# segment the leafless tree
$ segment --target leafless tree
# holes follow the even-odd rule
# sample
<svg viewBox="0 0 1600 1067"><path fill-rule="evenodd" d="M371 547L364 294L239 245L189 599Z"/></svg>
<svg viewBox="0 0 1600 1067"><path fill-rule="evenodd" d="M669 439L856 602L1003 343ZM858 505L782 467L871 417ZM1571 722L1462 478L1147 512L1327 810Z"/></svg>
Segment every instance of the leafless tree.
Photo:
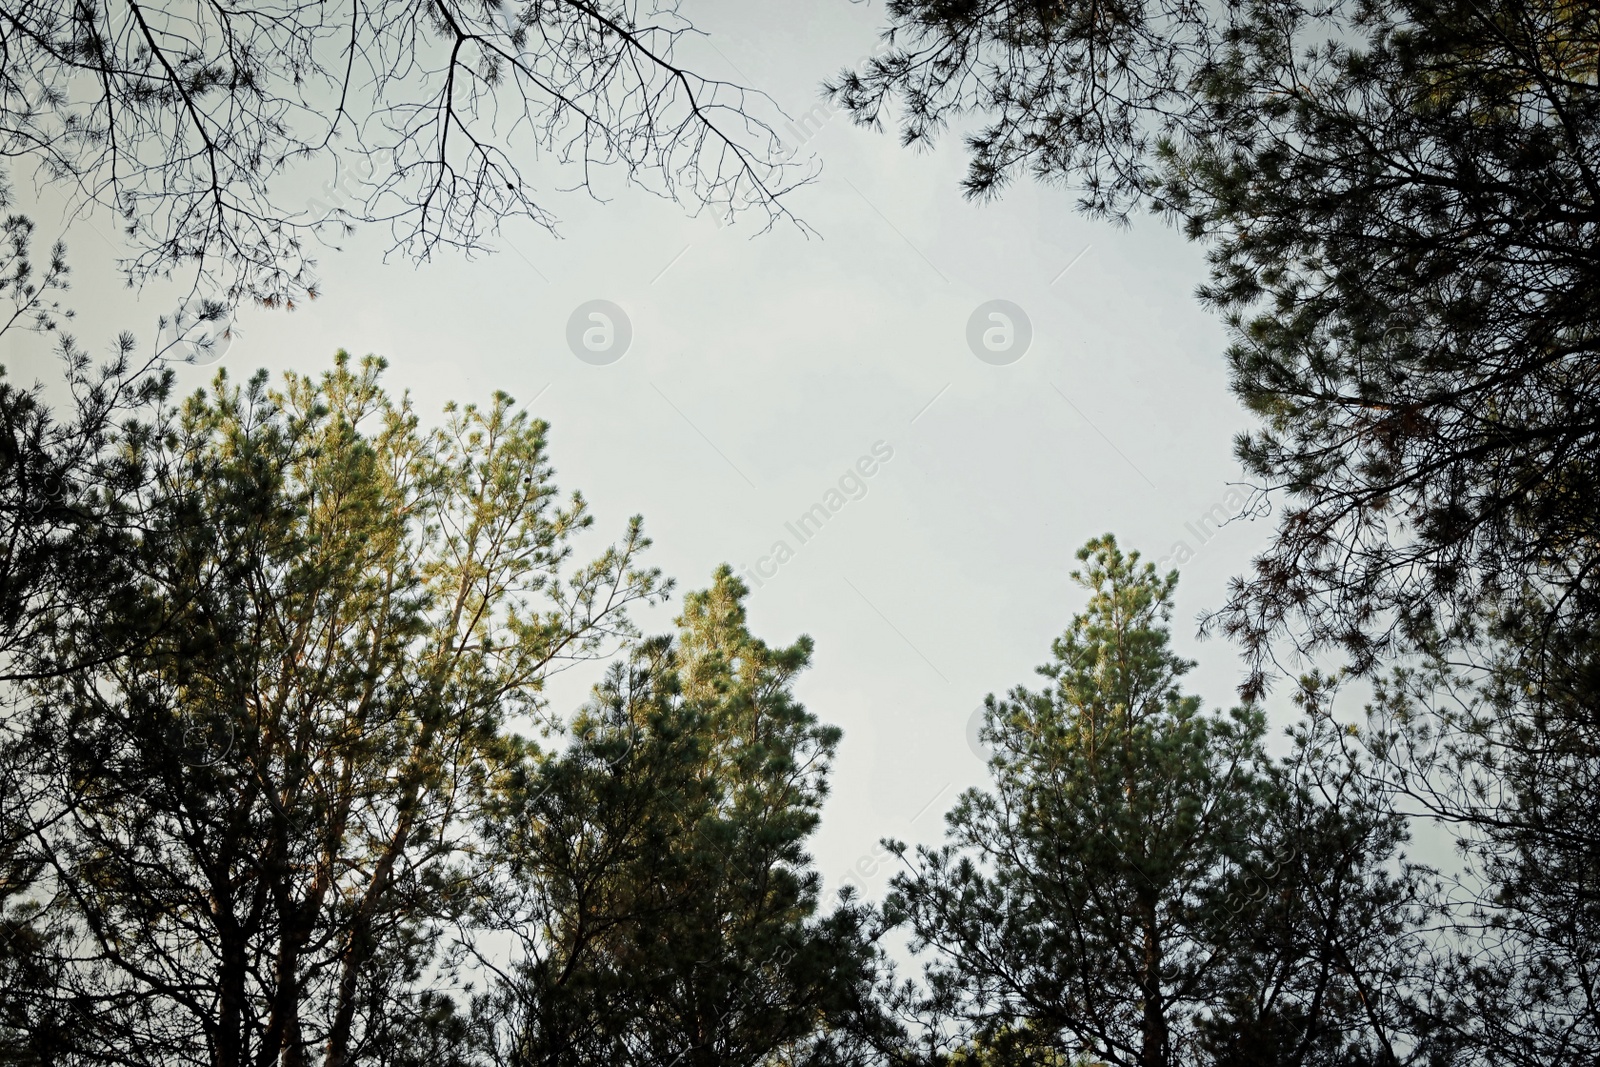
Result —
<svg viewBox="0 0 1600 1067"><path fill-rule="evenodd" d="M360 0L330 4L294 0L19 0L0 9L0 154L67 190L74 212L111 207L122 221L131 249L124 266L134 283L183 271L207 297L282 306L317 293L313 249L358 223L387 223L392 252L425 261L441 248L479 252L504 219L521 217L554 229L549 162L577 188L603 197L602 172L700 210L753 210L765 224L794 219L780 198L812 174L791 164L765 115L778 113L765 96L678 65L677 46L697 31L672 0Z"/></svg>

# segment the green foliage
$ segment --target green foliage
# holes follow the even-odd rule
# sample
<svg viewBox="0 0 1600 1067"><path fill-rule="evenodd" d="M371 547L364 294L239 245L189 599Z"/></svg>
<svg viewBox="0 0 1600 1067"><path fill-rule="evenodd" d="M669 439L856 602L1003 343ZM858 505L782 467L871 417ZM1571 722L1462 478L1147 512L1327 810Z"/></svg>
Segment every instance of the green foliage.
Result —
<svg viewBox="0 0 1600 1067"><path fill-rule="evenodd" d="M125 549L129 579L113 601L71 616L30 648L19 723L33 796L30 842L59 892L56 909L75 929L65 989L97 1011L82 1054L133 1063L345 1062L372 1055L433 1009L427 990L443 979L436 943L452 913L475 822L494 773L517 750L506 726L513 716L539 712L544 677L564 664L601 656L631 634L624 609L667 588L636 560L647 543L635 518L621 542L588 564L572 565L570 538L592 522L579 495L559 502L545 454L546 429L499 394L488 409L449 407L443 427L425 431L409 402L383 392L380 359L354 364L343 354L320 380L289 374L282 391L270 391L263 373L241 388L219 373L215 387L152 415L157 432L123 441L151 474Z"/></svg>
<svg viewBox="0 0 1600 1067"><path fill-rule="evenodd" d="M746 629L743 586L724 566L709 589L687 596L676 640L659 638L642 645L629 664L615 664L576 727L572 746L508 783L498 866L505 876L502 921L518 934L523 950L514 981L496 995L498 1062L513 1064L658 1064L829 1063L852 1038L846 1031L874 1015L869 1000L876 962L867 913L849 903L828 915L818 915L819 879L802 844L815 828L839 731L819 724L791 695L792 678L810 663L811 639L773 649Z"/></svg>
<svg viewBox="0 0 1600 1067"><path fill-rule="evenodd" d="M1303 651L1338 650L1361 673L1400 664L1380 690L1368 742L1390 790L1456 836L1469 863L1435 946L1437 959L1418 964L1418 983L1437 982L1427 1005L1428 1056L1494 1063L1588 1063L1596 1058L1593 799L1600 773L1592 663L1600 619L1600 403L1596 239L1600 218L1600 20L1594 5L1565 1L1369 0L1212 5L1039 3L989 5L902 0L887 5L896 47L834 88L861 121L876 122L895 101L907 140L924 140L954 115L979 114L967 190L993 194L1019 170L1084 189L1083 208L1123 219L1139 204L1163 214L1207 246L1212 276L1200 293L1229 323L1232 389L1258 421L1236 446L1250 474L1285 500L1275 540L1209 621L1246 647L1249 696L1264 694L1275 650L1286 636Z"/></svg>
<svg viewBox="0 0 1600 1067"><path fill-rule="evenodd" d="M1463 829L1456 841L1462 862L1450 882L1451 915L1463 934L1444 945L1432 1015L1457 1045L1489 1062L1577 1065L1600 1057L1600 780L1600 646L1593 634L1546 628L1544 605L1509 597L1490 625L1496 641L1476 664L1438 656L1396 670L1377 687L1366 741L1381 763L1384 785L1411 807Z"/></svg>
<svg viewBox="0 0 1600 1067"><path fill-rule="evenodd" d="M1250 696L1264 692L1273 644L1286 634L1305 647L1338 649L1366 671L1439 629L1468 640L1496 598L1529 583L1549 588L1548 610L1568 622L1595 618L1600 489L1595 256L1600 191L1600 28L1594 6L1563 1L1336 0L1326 3L1048 2L983 5L932 0L897 0L888 5L892 49L833 87L860 121L877 124L894 104L907 141L924 141L957 115L983 121L969 140L968 192L989 196L1022 171L1082 189L1084 209L1121 218L1146 205L1206 244L1212 272L1200 295L1226 319L1234 338L1227 354L1234 392L1259 421L1237 444L1240 457L1261 486L1286 496L1276 538L1213 621L1242 642L1251 658Z"/></svg>
<svg viewBox="0 0 1600 1067"><path fill-rule="evenodd" d="M97 370L62 326L72 315L58 303L69 276L62 245L53 247L42 273L31 259L33 223L17 214L0 221L0 295L10 302L9 314L0 319L0 338L11 341L28 332L54 337L71 398L67 412L55 412L44 400L42 387L18 385L0 367L0 688L0 910L0 1062L48 1063L93 1016L89 1006L66 995L61 953L70 933L59 911L49 907L52 891L48 861L37 846L35 830L52 810L30 770L38 751L24 731L15 686L39 683L73 668L74 662L41 662L35 650L65 629L122 606L136 570L128 548L147 474L138 459L139 426L118 428L118 421L165 399L171 376L143 374L129 368L129 342L120 341L111 364ZM0 209L10 206L10 189L0 177Z"/></svg>
<svg viewBox="0 0 1600 1067"><path fill-rule="evenodd" d="M323 377L216 384L171 407L157 390L123 426L33 438L31 464L57 463L70 443L108 480L70 495L70 515L37 524L62 546L17 603L49 606L49 623L13 647L0 807L9 946L0 959L5 1056L22 1063L240 1064L767 1064L1384 1063L1420 1034L1406 962L1414 953L1416 872L1395 860L1405 835L1312 695L1289 762L1267 760L1259 710L1208 713L1179 686L1190 666L1169 647L1173 583L1102 538L1080 552L1089 605L1054 645L1045 689L990 703L995 789L967 793L950 816L951 841L897 879L884 915L849 896L827 911L805 842L816 828L839 736L793 699L794 678L811 662L810 639L775 648L749 633L744 588L726 568L685 601L676 636L638 639L623 610L668 588L636 559L647 544L635 519L621 542L587 564L573 563L572 536L591 524L582 497L558 498L545 450L547 429L499 395L488 409L450 407L437 430L381 387L382 361L339 358ZM553 750L518 732L547 714L541 690L551 670L627 648ZM900 922L933 957L925 985L894 986L881 938ZM44 426L39 409L17 399L18 425Z"/></svg>
<svg viewBox="0 0 1600 1067"><path fill-rule="evenodd" d="M1053 646L1044 691L1017 688L1004 700L990 702L984 731L994 747L992 791L970 790L947 817L949 844L919 850L910 871L895 878L886 914L909 924L918 950L931 950L925 1011L960 1022L969 1057L1006 1064L1055 1064L1072 1061L1151 1065L1206 1062L1342 1063L1386 1044L1381 1022L1361 1018L1360 999L1378 985L1390 994L1389 954L1408 923L1409 874L1395 882L1383 871L1403 837L1400 823L1352 788L1342 748L1308 732L1298 738L1292 762L1275 766L1263 752L1264 719L1255 708L1208 714L1177 685L1191 665L1170 651L1168 626L1175 575L1159 576L1107 536L1080 550L1089 604Z"/></svg>

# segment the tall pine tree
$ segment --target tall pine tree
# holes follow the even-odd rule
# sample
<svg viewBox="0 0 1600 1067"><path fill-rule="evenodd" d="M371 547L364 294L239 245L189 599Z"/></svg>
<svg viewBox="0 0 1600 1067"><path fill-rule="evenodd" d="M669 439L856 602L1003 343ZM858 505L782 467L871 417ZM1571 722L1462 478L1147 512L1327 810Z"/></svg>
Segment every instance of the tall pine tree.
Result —
<svg viewBox="0 0 1600 1067"><path fill-rule="evenodd" d="M1387 1038L1359 1011L1363 994L1390 991L1392 952L1405 926L1407 894L1383 869L1403 836L1398 822L1348 790L1344 811L1312 784L1338 786L1341 749L1321 734L1303 733L1291 763L1277 767L1263 752L1264 716L1255 707L1208 714L1178 683L1192 665L1170 650L1168 624L1176 575L1159 576L1107 536L1079 551L1090 603L1053 645L1044 690L1014 689L1005 700L989 701L984 732L994 747L992 790L970 789L947 816L949 843L919 850L908 871L893 879L887 916L909 924L915 949L929 953L923 1010L959 1029L958 1059L1049 1065L1083 1061L1149 1067L1216 1061L1239 1063L1381 1062Z"/></svg>
<svg viewBox="0 0 1600 1067"><path fill-rule="evenodd" d="M524 952L511 979L487 1001L496 1062L530 1067L603 1063L638 1066L837 1062L859 1037L884 1032L870 1001L877 960L869 913L849 901L828 915L819 913L820 880L803 845L816 826L839 730L820 723L792 697L793 678L811 661L811 639L774 649L747 630L743 586L724 566L709 589L687 596L676 640L658 639L643 645L630 665L615 665L578 723L572 745L511 785L502 818L504 895Z"/></svg>
<svg viewBox="0 0 1600 1067"><path fill-rule="evenodd" d="M148 453L139 526L121 546L127 582L95 610L64 613L27 651L28 672L7 722L27 744L17 774L29 791L25 839L51 919L70 928L68 958L51 995L92 1015L73 1050L89 1063L332 1066L389 1056L430 1027L439 1010L437 940L454 911L487 783L516 749L507 718L539 708L544 677L565 662L606 654L628 630L626 606L661 591L658 575L637 565L646 542L637 521L595 561L573 565L570 538L592 522L581 497L559 500L545 450L546 428L499 394L488 408L449 408L443 426L427 431L409 403L384 391L381 360L340 358L320 379L290 374L282 391L269 390L264 373L239 388L222 376L173 411L160 404L147 413L160 433L139 433Z"/></svg>

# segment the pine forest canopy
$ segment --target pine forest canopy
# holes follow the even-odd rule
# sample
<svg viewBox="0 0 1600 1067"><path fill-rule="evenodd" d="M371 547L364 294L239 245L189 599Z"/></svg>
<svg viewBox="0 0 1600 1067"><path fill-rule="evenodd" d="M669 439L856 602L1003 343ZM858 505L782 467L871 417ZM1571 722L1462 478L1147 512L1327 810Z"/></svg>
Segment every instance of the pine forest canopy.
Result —
<svg viewBox="0 0 1600 1067"><path fill-rule="evenodd" d="M1594 361L1596 146L1600 13L1571 0L1195 4L963 3L893 0L887 46L831 86L861 122L897 121L907 142L926 142L957 116L977 117L966 191L991 196L1020 172L1078 187L1085 210L1121 220L1142 205L1175 221L1212 250L1213 278L1200 294L1231 323L1234 390L1261 422L1238 446L1251 475L1288 498L1276 543L1212 620L1249 648L1258 691L1280 635L1308 648L1341 646L1360 670L1443 632L1469 635L1487 613L1533 610L1555 629L1594 611ZM389 224L396 250L425 258L440 247L477 248L503 217L554 221L518 151L550 153L586 185L606 165L656 191L721 211L753 205L770 220L787 216L780 195L808 176L787 167L758 95L675 65L672 46L694 30L675 4L508 2L221 8L184 4L18 4L0 13L0 143L13 164L120 214L133 244L132 278L163 276L182 265L208 294L282 304L314 292L313 235L359 221ZM304 207L287 180L302 165L360 193L346 204Z"/></svg>
<svg viewBox="0 0 1600 1067"><path fill-rule="evenodd" d="M1395 1042L1413 1038L1409 962L1425 912L1416 901L1419 872L1397 855L1407 833L1325 720L1312 716L1282 763L1267 758L1260 709L1207 714L1178 684L1192 665L1171 652L1168 631L1176 574L1159 575L1107 536L1078 551L1090 603L1053 645L1042 692L1019 687L986 707L993 790L970 789L947 816L948 844L918 849L915 862L892 882L886 913L910 926L914 947L932 951L923 1011L944 1012L965 1024L973 1048L996 1063L1092 1062L1140 1067L1182 1063L1395 1063Z"/></svg>
<svg viewBox="0 0 1600 1067"><path fill-rule="evenodd" d="M5 937L0 940L0 1062L156 1064L538 1062L665 1062L685 1047L736 1057L811 1047L818 1063L837 1042L816 1019L869 1018L875 959L865 911L849 902L821 915L819 881L801 845L815 827L838 730L820 725L788 693L811 643L771 649L744 628L743 588L724 567L709 590L687 597L679 637L641 638L627 609L664 598L673 585L640 561L649 544L636 517L597 558L576 561L570 539L593 523L582 495L559 496L545 450L547 428L498 394L487 408L449 406L435 429L381 386L382 360L341 357L319 378L228 380L174 404L168 378L124 394L126 371L76 371L80 417L55 423L33 393L5 386L6 425L23 462L8 466L7 705L1 742ZM540 694L553 672L603 657L615 662L589 704L569 723ZM489 943L498 934L520 945L513 970ZM476 1002L463 973L501 975ZM39 508L17 499L45 482L55 493Z"/></svg>
<svg viewBox="0 0 1600 1067"><path fill-rule="evenodd" d="M889 0L887 46L830 89L864 124L894 121L913 144L970 119L968 193L995 196L1019 173L1075 186L1088 213L1123 220L1150 209L1206 244L1213 272L1200 296L1227 320L1234 391L1258 421L1238 455L1285 507L1275 540L1209 621L1242 644L1249 673L1240 707L1210 711L1189 691L1171 633L1175 581L1104 535L1078 551L1085 604L1050 647L1041 679L985 701L986 783L961 794L934 844L883 843L901 864L882 901L827 894L810 853L843 737L796 698L814 643L769 644L752 633L745 586L725 566L683 599L672 633L644 634L634 616L671 596L637 515L584 558L596 522L583 495L557 490L548 427L504 393L426 413L386 389L382 359L339 356L319 374L228 376L180 398L172 371L134 364L127 335L100 368L67 332L65 249L34 260L28 219L0 219L0 335L55 343L67 381L60 398L0 374L0 1063L40 1067L580 1067L1069 1067L1590 1067L1600 1059L1600 397L1596 358L1600 8L1572 2L1089 3ZM593 164L718 212L751 204L776 219L791 182L748 93L674 66L673 44L691 30L673 5L515 0L499 5L12 4L0 13L0 145L10 161L125 219L135 280L186 268L230 298L285 304L315 291L308 241L326 224L386 222L405 254L476 247L502 216L554 222L513 150L552 151L584 183ZM1304 674L1290 703L1265 702L1283 638L1305 653L1338 648L1374 686L1362 717L1350 714L1341 675ZM306 216L286 191L296 167L351 162L368 176L362 204ZM585 664L601 678L577 708L553 706L551 678ZM1446 834L1458 854L1433 870L1406 853L1416 829Z"/></svg>
<svg viewBox="0 0 1600 1067"><path fill-rule="evenodd" d="M941 847L888 846L905 864L881 906L847 890L828 901L805 843L817 827L839 736L793 698L813 644L768 645L748 630L744 587L725 566L684 602L676 634L643 637L628 609L669 595L636 518L592 561L574 559L571 537L591 523L585 500L555 491L544 425L498 394L487 407L449 405L435 427L382 387L382 361L340 358L320 377L228 379L174 402L170 379L70 363L76 406L56 419L37 393L5 384L4 733L0 737L0 1057L19 1064L400 1064L523 1065L1103 1063L1134 1065L1588 1063L1600 1045L1593 990L1599 885L1559 819L1594 802L1581 735L1517 725L1494 691L1455 690L1471 722L1421 707L1438 690L1397 675L1361 732L1332 718L1332 681L1306 678L1286 757L1268 757L1260 707L1209 713L1180 684L1191 665L1169 648L1175 579L1102 537L1078 552L1089 603L1052 647L1043 690L1018 687L987 705L991 784L959 798ZM1493 817L1496 833L1462 837L1469 868L1447 878L1405 858L1408 800L1433 802L1438 818ZM575 716L556 715L541 693L552 672L585 660L610 666ZM922 973L899 976L888 949L904 933ZM1498 678L1515 703L1517 662ZM1513 794L1489 804L1485 780Z"/></svg>

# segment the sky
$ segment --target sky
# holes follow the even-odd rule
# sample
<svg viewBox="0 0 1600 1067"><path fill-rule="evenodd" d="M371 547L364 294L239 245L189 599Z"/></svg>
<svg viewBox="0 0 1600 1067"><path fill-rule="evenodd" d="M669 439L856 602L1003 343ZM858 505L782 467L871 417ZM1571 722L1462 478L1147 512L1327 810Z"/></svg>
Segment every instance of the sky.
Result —
<svg viewBox="0 0 1600 1067"><path fill-rule="evenodd" d="M812 635L815 665L796 685L804 704L844 732L813 854L829 888L852 876L877 897L888 874L878 838L933 844L958 793L986 778L969 726L985 695L1028 684L1084 597L1070 579L1079 546L1105 531L1154 560L1183 545L1174 644L1199 664L1189 683L1212 706L1230 706L1243 668L1226 641L1196 639L1195 616L1222 603L1227 583L1268 540L1271 517L1214 528L1200 518L1239 510L1233 436L1250 424L1227 388L1224 329L1193 297L1204 276L1203 250L1149 217L1123 229L1077 215L1072 192L1019 181L997 203L973 204L959 194L965 159L956 137L920 153L818 106L821 79L870 55L884 14L879 3L686 0L682 11L710 36L685 48L690 65L764 91L792 118L811 113L794 147L822 169L788 204L812 232L717 224L665 199L619 186L603 204L578 193L550 194L561 237L527 225L506 227L494 256L384 262L384 232L363 232L320 258L321 298L292 312L245 309L220 363L232 374L323 371L338 348L387 357L391 389L410 389L425 417L450 400L484 402L503 389L551 424L551 455L562 490L582 489L596 518L594 553L637 512L654 542L650 560L687 590L703 587L723 561L747 576L751 629L773 645ZM114 226L91 217L64 231L74 269L75 336L97 354L123 329L152 340L176 292L157 284L132 292L114 271ZM7 338L0 360L18 380L58 378L43 347ZM43 241L64 232L48 188L32 205ZM558 709L576 707L589 680L571 676L551 689ZM216 367L179 367L184 391L208 383ZM652 633L669 628L682 597L642 621ZM795 525L818 504L830 514L818 530ZM576 179L551 166L545 188L570 187ZM1286 695L1271 710L1286 723Z"/></svg>

